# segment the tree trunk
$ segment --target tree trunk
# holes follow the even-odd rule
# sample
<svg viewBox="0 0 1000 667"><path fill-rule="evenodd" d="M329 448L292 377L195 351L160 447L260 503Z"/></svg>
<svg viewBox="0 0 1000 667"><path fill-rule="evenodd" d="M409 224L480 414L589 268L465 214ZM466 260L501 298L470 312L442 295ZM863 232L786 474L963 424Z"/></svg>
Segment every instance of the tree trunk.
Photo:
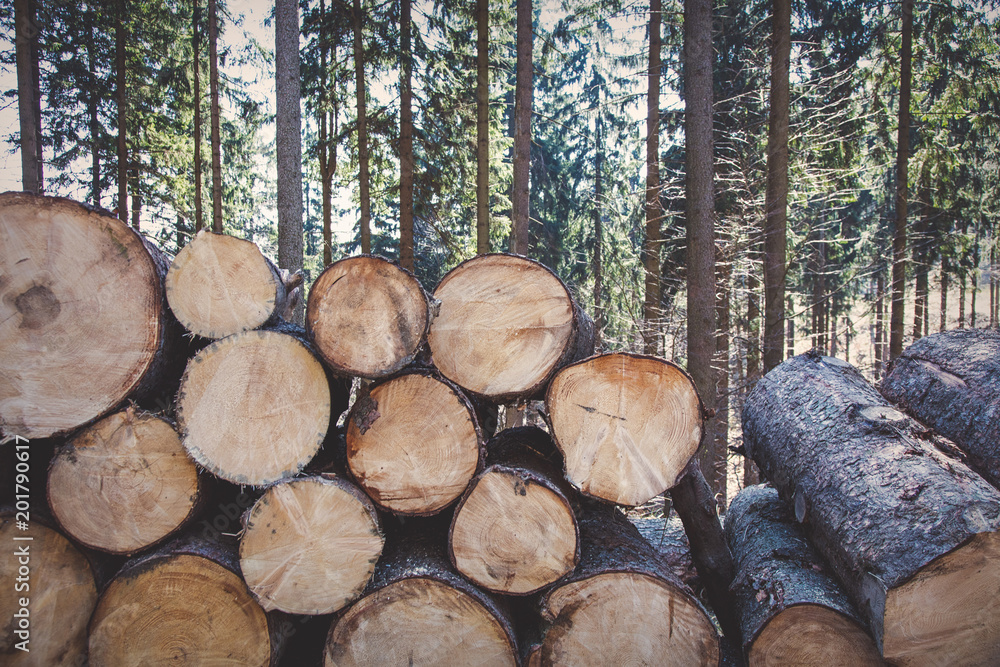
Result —
<svg viewBox="0 0 1000 667"><path fill-rule="evenodd" d="M413 155L412 136L413 132L412 111L412 63L413 59L411 47L411 0L400 0L400 91L400 262L400 266L410 272L414 271L413 204Z"/></svg>
<svg viewBox="0 0 1000 667"><path fill-rule="evenodd" d="M999 658L1000 626L996 621L1000 587L1000 493L958 460L945 454L955 446L895 409L847 362L809 353L785 362L760 381L745 404L743 420L746 447L786 502L794 504L796 520L805 524L812 542L830 562L866 622L886 660L893 664L992 664Z"/></svg>
<svg viewBox="0 0 1000 667"><path fill-rule="evenodd" d="M300 34L297 0L277 0L275 7L275 60L276 102L275 127L277 174L278 256L278 267L292 273L303 269L303 222L301 132L299 40ZM295 309L294 320L298 325L303 323L303 311L300 305Z"/></svg>
<svg viewBox="0 0 1000 667"><path fill-rule="evenodd" d="M750 665L800 665L821 664L834 656L841 664L879 666L883 664L874 642L864 629L864 623L827 566L772 487L755 486L746 488L735 498L727 514L726 535L737 564L737 574L733 587L742 630L744 652Z"/></svg>
<svg viewBox="0 0 1000 667"><path fill-rule="evenodd" d="M902 40L900 58L900 90L898 120L895 200L896 208L895 230L893 241L892 298L889 355L890 362L903 352L905 318L905 298L907 234L906 226L908 197L908 172L912 44L913 0L902 0Z"/></svg>
<svg viewBox="0 0 1000 667"><path fill-rule="evenodd" d="M0 275L5 276L0 291L0 349L4 350L4 372L0 379L0 425L4 434L35 439L66 433L110 411L127 397L145 400L157 393L172 391L183 364L178 359L180 331L163 298L163 280L168 261L164 255L123 223L70 200L15 193L0 194Z"/></svg>
<svg viewBox="0 0 1000 667"><path fill-rule="evenodd" d="M47 483L48 504L61 527L76 540L87 547L114 554L132 555L162 541L180 529L194 517L203 499L203 485L194 462L187 458L179 436L171 423L155 415L138 413L131 406L79 431L65 446L58 449L49 467Z"/></svg>
<svg viewBox="0 0 1000 667"><path fill-rule="evenodd" d="M89 89L87 95L91 157L91 189L92 201L95 207L102 207L101 161L100 156L100 136L103 129L99 120L99 106L101 93L98 87L97 62L94 45L95 38L94 23L96 12L95 7L90 5L84 13L88 38L87 46L88 80Z"/></svg>
<svg viewBox="0 0 1000 667"><path fill-rule="evenodd" d="M141 166L139 162L133 160L132 165L133 180L131 217L133 229L140 231L140 226L142 204L142 200L140 182Z"/></svg>
<svg viewBox="0 0 1000 667"><path fill-rule="evenodd" d="M325 662L326 667L384 664L445 665L518 665L518 653L512 621L503 604L474 586L451 567L444 549L446 524L432 519L411 519L400 529L390 532L382 558L378 562L373 579L363 597L333 623L326 643Z"/></svg>
<svg viewBox="0 0 1000 667"><path fill-rule="evenodd" d="M650 0L648 32L649 46L647 80L646 149L645 240L643 248L645 271L645 288L643 312L643 325L644 353L649 354L658 354L660 318L660 256L662 212L660 200L659 153L659 113L661 54L661 0Z"/></svg>
<svg viewBox="0 0 1000 667"><path fill-rule="evenodd" d="M477 89L476 93L477 109L477 191L476 195L477 209L477 254L485 254L490 252L489 196L489 67L488 49L489 29L489 0L476 0L477 44Z"/></svg>
<svg viewBox="0 0 1000 667"><path fill-rule="evenodd" d="M331 390L331 380L311 349L302 342L304 331L286 324L279 330L241 332L214 342L190 361L178 394L177 407L178 427L189 455L205 469L220 478L240 485L265 485L296 474L316 455L329 429L346 405L346 398Z"/></svg>
<svg viewBox="0 0 1000 667"><path fill-rule="evenodd" d="M527 255L529 251L529 222L530 200L529 188L532 102L533 98L533 70L532 53L533 31L532 27L533 9L532 0L516 0L516 73L514 113L514 147L512 193L512 227L510 251L515 254Z"/></svg>
<svg viewBox="0 0 1000 667"><path fill-rule="evenodd" d="M210 76L210 116L212 179L212 206L213 214L212 231L219 234L223 233L222 190L220 115L218 59L217 49L218 37L217 0L208 0L209 14L209 54Z"/></svg>
<svg viewBox="0 0 1000 667"><path fill-rule="evenodd" d="M992 328L997 326L998 299L998 286L1000 286L1000 281L997 274L998 270L996 251L996 240L994 240L990 250L990 307L989 326Z"/></svg>
<svg viewBox="0 0 1000 667"><path fill-rule="evenodd" d="M90 623L89 656L92 664L158 664L181 661L196 664L226 663L265 666L277 664L281 648L281 637L274 617L270 617L253 598L241 577L234 546L182 538L152 553L128 562L103 592Z"/></svg>
<svg viewBox="0 0 1000 667"><path fill-rule="evenodd" d="M201 98L200 67L200 55L201 39L200 35L201 11L201 0L193 0L192 27L192 49L193 53L192 64L193 90L193 140L194 144L193 153L195 232L201 231L204 226L203 210L202 177L201 135L202 129Z"/></svg>
<svg viewBox="0 0 1000 667"><path fill-rule="evenodd" d="M203 230L177 254L166 276L166 295L172 311L185 328L196 335L211 339L218 339L243 331L278 322L298 297L298 285L302 280L301 273L283 280L280 272L261 252L253 242Z"/></svg>
<svg viewBox="0 0 1000 667"><path fill-rule="evenodd" d="M553 437L564 457L567 479L585 494L620 504L634 506L642 504L676 485L687 464L697 452L702 436L703 412L699 396L690 377L676 365L655 357L617 353L597 356L566 367L553 378L546 395L546 405Z"/></svg>
<svg viewBox="0 0 1000 667"><path fill-rule="evenodd" d="M903 408L921 422L953 441L968 454L970 464L995 486L1000 487L1000 367L1000 332L986 329L950 330L927 337L912 345L894 362L880 388L885 397Z"/></svg>
<svg viewBox="0 0 1000 667"><path fill-rule="evenodd" d="M786 359L795 356L795 334L794 311L794 305L792 297L788 295L787 300L786 309L787 331L787 344Z"/></svg>
<svg viewBox="0 0 1000 667"><path fill-rule="evenodd" d="M126 11L126 0L117 0L115 16L115 44L117 120L117 159L118 197L117 202L118 218L124 222L128 222L127 179L128 154L127 143L127 78L126 45L128 38L125 22L127 17Z"/></svg>
<svg viewBox="0 0 1000 667"><path fill-rule="evenodd" d="M36 7L35 0L15 0L14 5L15 39L15 53L18 93L18 108L20 124L20 144L22 175L22 186L25 191L40 194L44 189L40 102L38 91L38 36L40 31L35 14Z"/></svg>
<svg viewBox="0 0 1000 667"><path fill-rule="evenodd" d="M407 271L382 258L371 256L357 256L343 259L329 266L317 279L310 291L306 320L310 337L326 364L337 374L373 379L393 374L412 362L425 341L432 314L429 298L415 277Z"/></svg>
<svg viewBox="0 0 1000 667"><path fill-rule="evenodd" d="M541 664L593 666L619 664L717 665L719 661L719 639L707 613L691 592L672 572L669 565L616 508L595 506L580 517L581 559L576 569L542 597L542 616L551 624L545 633L541 649ZM641 641L633 640L639 634Z"/></svg>
<svg viewBox="0 0 1000 667"><path fill-rule="evenodd" d="M920 218L912 240L912 250L915 272L915 295L913 329L913 339L917 340L928 333L925 329L925 323L927 316L929 289L929 261L931 254L928 234L930 227L931 208L930 201L929 171L926 167L921 173L919 197L921 212Z"/></svg>
<svg viewBox="0 0 1000 667"><path fill-rule="evenodd" d="M406 515L428 515L437 513L458 499L465 491L471 480L482 468L483 457L481 433L474 407L460 389L427 371L413 371L372 386L368 392L357 400L347 418L347 460L351 473L362 488L383 510Z"/></svg>
<svg viewBox="0 0 1000 667"><path fill-rule="evenodd" d="M573 504L576 494L562 477L561 462L549 435L539 428L529 426L504 430L487 443L487 468L474 478L457 505L449 533L449 557L457 570L479 586L502 594L525 595L536 592L573 570L579 559L579 538Z"/></svg>
<svg viewBox="0 0 1000 667"><path fill-rule="evenodd" d="M959 271L959 300L958 304L959 308L958 315L958 328L965 328L966 321L965 317L966 297L966 275L964 269Z"/></svg>
<svg viewBox="0 0 1000 667"><path fill-rule="evenodd" d="M791 0L776 0L773 5L771 53L771 84L770 95L764 235L764 302L763 369L765 373L782 362L783 355L786 248L788 173L789 78L791 33Z"/></svg>
<svg viewBox="0 0 1000 667"><path fill-rule="evenodd" d="M601 344L602 333L606 325L606 321L603 290L603 217L602 213L603 199L603 125L601 116L599 111L595 124L595 180L593 217L594 227L594 240L593 263L594 287L593 293L594 303L595 345L599 350ZM601 98L599 93L599 103Z"/></svg>
<svg viewBox="0 0 1000 667"><path fill-rule="evenodd" d="M885 353L885 348L884 343L885 339L884 306L885 283L884 272L880 269L877 274L876 283L875 326L875 362L874 377L877 382L881 378L887 361Z"/></svg>
<svg viewBox="0 0 1000 667"><path fill-rule="evenodd" d="M266 611L277 609L294 614L317 615L335 613L359 597L373 574L376 562L382 552L384 539L375 507L359 488L343 477L331 474L296 478L282 481L268 488L243 518L244 527L240 539L240 567L248 588Z"/></svg>
<svg viewBox="0 0 1000 667"><path fill-rule="evenodd" d="M467 260L444 276L433 296L441 303L439 313L430 326L428 344L436 366L443 375L474 395L493 403L501 404L540 396L549 380L559 367L593 354L593 323L573 299L568 289L552 271L534 261L513 255L493 254Z"/></svg>
<svg viewBox="0 0 1000 667"><path fill-rule="evenodd" d="M716 425L714 441L705 444L709 445L701 452L699 463L702 470L708 472L706 478L719 504L723 508L727 506L727 464L729 439L730 337L730 295L731 259L727 250L720 246L716 263L718 293L716 297L717 322L716 329L716 365L718 374L716 412L715 419Z"/></svg>
<svg viewBox="0 0 1000 667"><path fill-rule="evenodd" d="M25 513L9 508L0 509L0 536L9 551L5 558L0 559L0 583L8 593L0 602L0 618L4 619L4 627L0 632L0 645L4 658L4 664L10 667L27 667L33 665L72 667L87 663L88 622L96 604L98 596L94 573L86 557L64 536L40 522L32 511L30 525L26 530L20 527ZM33 458L37 442L31 445Z"/></svg>
<svg viewBox="0 0 1000 667"><path fill-rule="evenodd" d="M941 261L940 278L940 318L939 331L942 332L946 330L948 322L948 292L950 285L950 263L946 257L942 257Z"/></svg>

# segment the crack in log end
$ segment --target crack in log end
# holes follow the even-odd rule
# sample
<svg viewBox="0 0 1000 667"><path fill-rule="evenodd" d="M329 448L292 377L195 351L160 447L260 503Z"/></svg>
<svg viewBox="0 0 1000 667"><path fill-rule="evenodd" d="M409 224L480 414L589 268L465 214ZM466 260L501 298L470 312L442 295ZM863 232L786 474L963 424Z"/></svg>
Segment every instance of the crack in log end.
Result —
<svg viewBox="0 0 1000 667"><path fill-rule="evenodd" d="M370 396L363 396L357 400L354 416L355 424L361 435L365 434L381 416L378 410L378 402Z"/></svg>
<svg viewBox="0 0 1000 667"><path fill-rule="evenodd" d="M600 411L593 407L587 406L577 403L576 405L585 411L590 414L599 414L599 415L622 421L626 421L628 420L624 417L607 413Z"/></svg>

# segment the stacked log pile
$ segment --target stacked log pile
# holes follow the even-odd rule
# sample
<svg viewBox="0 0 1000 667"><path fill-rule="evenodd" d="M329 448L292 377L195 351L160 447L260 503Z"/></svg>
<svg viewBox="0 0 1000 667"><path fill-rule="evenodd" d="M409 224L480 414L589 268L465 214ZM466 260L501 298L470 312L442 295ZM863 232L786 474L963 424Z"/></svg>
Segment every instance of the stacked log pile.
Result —
<svg viewBox="0 0 1000 667"><path fill-rule="evenodd" d="M154 246L107 213L61 199L0 194L0 427L6 440L56 437L46 482L39 482L40 458L33 459L33 477L52 511L53 528L36 542L60 567L45 569L46 583L32 589L33 638L61 633L58 658L77 665L87 651L93 664L203 663L302 664L307 637L326 636L307 659L328 664L605 664L618 658L645 664L718 664L720 637L707 609L613 504L636 505L669 490L682 477L701 438L702 408L690 377L669 361L627 354L593 355L593 324L552 271L522 256L486 255L460 264L429 296L414 277L381 257L353 257L328 266L309 292L304 330L283 321L301 290L301 277L280 272L252 244L216 234L198 234L171 264ZM479 423L497 404L545 398L551 426L491 432ZM13 610L0 651L12 657L17 621ZM0 581L11 589L18 573L3 570ZM324 632L296 619L320 617ZM13 534L17 521L4 515L3 532ZM41 613L52 598L59 615Z"/></svg>

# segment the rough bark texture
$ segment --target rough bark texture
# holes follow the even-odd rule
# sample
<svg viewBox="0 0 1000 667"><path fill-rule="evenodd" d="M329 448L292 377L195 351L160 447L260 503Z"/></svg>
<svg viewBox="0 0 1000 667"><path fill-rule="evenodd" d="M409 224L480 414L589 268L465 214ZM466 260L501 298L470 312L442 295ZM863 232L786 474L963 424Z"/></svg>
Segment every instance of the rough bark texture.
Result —
<svg viewBox="0 0 1000 667"><path fill-rule="evenodd" d="M533 0L516 0L516 73L514 111L514 144L513 175L511 199L512 207L512 225L510 251L515 254L527 255L529 251L529 211L530 207L529 186L532 106L533 102L533 65L532 58L533 36Z"/></svg>
<svg viewBox="0 0 1000 667"><path fill-rule="evenodd" d="M646 150L645 234L643 250L645 274L644 287L643 324L644 352L648 354L657 354L659 346L660 288L660 258L662 211L660 199L659 150L660 112L661 28L661 0L651 0L649 8L648 38L649 42L647 80Z"/></svg>
<svg viewBox="0 0 1000 667"><path fill-rule="evenodd" d="M385 550L363 598L335 620L328 636L325 657L325 665L403 664L512 665L519 664L513 624L502 602L475 587L453 570L444 551L446 522L439 519L412 519L390 531Z"/></svg>
<svg viewBox="0 0 1000 667"><path fill-rule="evenodd" d="M165 304L163 281L168 261L161 252L111 214L65 199L17 193L0 194L0 300L0 354L7 372L0 374L0 423L3 433L32 439L65 433L110 411L128 397L150 402L177 380L183 351L179 327Z"/></svg>
<svg viewBox="0 0 1000 667"><path fill-rule="evenodd" d="M30 517L11 508L0 508L0 538L7 552L0 561L0 584L6 594L0 597L0 662L9 667L24 667L35 665L75 667L86 662L87 650L87 624L97 602L97 589L94 575L86 557L63 535L39 522L33 511ZM31 527L25 530L18 524L28 519Z"/></svg>
<svg viewBox="0 0 1000 667"><path fill-rule="evenodd" d="M545 397L554 440L565 458L566 478L587 495L626 505L640 505L674 486L697 449L702 436L703 413L699 397L689 376L674 364L655 357L617 353L596 356L566 367L553 378Z"/></svg>
<svg viewBox="0 0 1000 667"><path fill-rule="evenodd" d="M309 295L306 322L310 337L329 367L339 374L373 379L387 376L398 371L413 361L424 342L432 319L431 301L417 279L409 272L383 258L375 256L354 256L339 261L329 266L315 281Z"/></svg>
<svg viewBox="0 0 1000 667"><path fill-rule="evenodd" d="M477 254L482 255L490 252L489 193L489 58L488 50L489 34L489 0L476 0L477 50L477 80L476 97L477 119L477 137L476 224Z"/></svg>
<svg viewBox="0 0 1000 667"><path fill-rule="evenodd" d="M449 534L449 557L456 569L478 585L499 593L523 595L532 594L574 569L579 557L579 539L572 501L576 494L562 478L561 469L540 452L556 450L547 433L536 427L518 427L501 432L487 443L487 468L474 478L456 507Z"/></svg>
<svg viewBox="0 0 1000 667"><path fill-rule="evenodd" d="M22 170L22 186L25 191L40 194L44 189L40 107L40 101L37 97L38 40L39 28L35 21L35 0L15 0L14 5L15 53L17 77L18 108L20 127L20 147Z"/></svg>
<svg viewBox="0 0 1000 667"><path fill-rule="evenodd" d="M867 623L886 659L897 664L986 664L998 660L1000 633L996 607L1000 581L1000 493L959 461L947 455L955 446L895 409L847 362L808 353L787 361L762 378L746 401L743 418L745 446L786 501L794 503L796 519L804 523L811 540L829 561Z"/></svg>
<svg viewBox="0 0 1000 667"><path fill-rule="evenodd" d="M490 402L506 403L540 396L548 381L559 368L593 353L594 337L593 322L576 303L565 284L549 268L523 257L504 254L493 254L473 258L457 266L442 279L433 296L440 301L440 309L429 330L428 342L435 366L448 378L472 394Z"/></svg>
<svg viewBox="0 0 1000 667"><path fill-rule="evenodd" d="M542 615L551 624L545 632L541 650L541 664L560 665L657 664L664 665L717 665L719 661L719 638L707 613L688 588L673 575L669 565L616 508L594 504L580 516L581 558L578 567L543 596L541 603Z"/></svg>
<svg viewBox="0 0 1000 667"><path fill-rule="evenodd" d="M775 489L762 486L746 487L733 501L727 513L726 535L736 562L737 574L732 586L737 610L740 619L745 652L750 665L815 664L834 658L841 664L862 665L881 665L881 659L873 641L863 628L864 623L820 555L814 549Z"/></svg>
<svg viewBox="0 0 1000 667"><path fill-rule="evenodd" d="M905 300L907 229L909 143L913 12L914 6L913 0L902 0L902 32L900 52L900 74L898 115L895 200L895 228L893 240L893 258L892 271L889 361L898 357L903 350L905 327Z"/></svg>
<svg viewBox="0 0 1000 667"><path fill-rule="evenodd" d="M985 329L960 329L931 335L911 345L894 361L880 387L884 396L939 433L952 440L967 454L969 464L995 486L1000 487L1000 331Z"/></svg>

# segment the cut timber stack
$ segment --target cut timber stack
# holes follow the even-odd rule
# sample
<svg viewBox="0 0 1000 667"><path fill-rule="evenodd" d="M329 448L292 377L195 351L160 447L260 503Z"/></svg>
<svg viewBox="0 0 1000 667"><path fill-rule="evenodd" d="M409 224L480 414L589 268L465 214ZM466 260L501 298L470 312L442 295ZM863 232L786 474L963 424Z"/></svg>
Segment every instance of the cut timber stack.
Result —
<svg viewBox="0 0 1000 667"><path fill-rule="evenodd" d="M344 259L329 265L318 278L310 291L306 316L307 327L312 341L328 366L338 374L373 379L389 376L412 362L424 341L432 318L429 297L412 274L380 257L365 255Z"/></svg>
<svg viewBox="0 0 1000 667"><path fill-rule="evenodd" d="M111 411L128 397L149 398L157 393L170 392L184 365L177 357L180 350L180 330L165 304L163 282L167 267L166 256L125 224L108 213L65 199L6 192L0 196L0 356L4 367L0 377L0 432L32 439L67 433Z"/></svg>
<svg viewBox="0 0 1000 667"><path fill-rule="evenodd" d="M286 284L277 268L264 256L253 242L202 229L178 254L167 272L165 284L167 300L178 321L191 332L205 338L216 339L278 321L297 297L296 287L302 280L302 274L296 275Z"/></svg>
<svg viewBox="0 0 1000 667"><path fill-rule="evenodd" d="M876 667L883 664L873 641L863 628L863 622L825 564L774 489L762 485L743 489L732 502L726 516L726 535L737 563L737 574L733 586L736 606L742 625L745 654L750 667L829 664Z"/></svg>
<svg viewBox="0 0 1000 667"><path fill-rule="evenodd" d="M555 371L566 364L592 354L594 346L594 323L577 305L567 288L553 272L539 263L517 255L493 254L479 256L462 263L444 276L434 293L434 298L440 301L440 310L430 327L428 342L435 365L443 375L474 395L494 403L512 402L540 396Z"/></svg>
<svg viewBox="0 0 1000 667"><path fill-rule="evenodd" d="M955 446L889 405L853 367L837 359L810 354L789 359L762 378L747 399L743 413L744 444L751 455L803 523L812 542L828 560L870 629L886 661L901 665L955 664L988 665L1000 662L1000 493L965 465L942 452Z"/></svg>
<svg viewBox="0 0 1000 667"><path fill-rule="evenodd" d="M193 518L203 499L203 484L195 464L187 455L173 426L163 418L147 414L137 414L134 408L129 407L80 430L62 447L58 449L50 465L47 483L48 502L54 517L65 531L87 547L115 554L133 554L160 542L177 531Z"/></svg>
<svg viewBox="0 0 1000 667"><path fill-rule="evenodd" d="M892 364L880 388L884 396L939 433L952 440L967 454L970 465L994 485L1000 487L1000 331L993 329L957 329L922 338L907 349Z"/></svg>

